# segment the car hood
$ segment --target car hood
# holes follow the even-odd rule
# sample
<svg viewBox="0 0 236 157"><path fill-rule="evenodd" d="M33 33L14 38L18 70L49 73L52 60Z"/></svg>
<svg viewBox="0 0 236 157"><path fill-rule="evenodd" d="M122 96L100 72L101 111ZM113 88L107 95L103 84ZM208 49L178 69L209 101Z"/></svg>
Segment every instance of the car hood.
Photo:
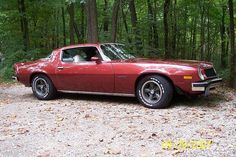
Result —
<svg viewBox="0 0 236 157"><path fill-rule="evenodd" d="M201 65L208 66L212 66L212 63L203 61L189 60L182 60L166 59L152 59L140 58L136 58L134 59L124 60L124 62L134 63L147 64L162 64L175 65L182 66L197 67Z"/></svg>

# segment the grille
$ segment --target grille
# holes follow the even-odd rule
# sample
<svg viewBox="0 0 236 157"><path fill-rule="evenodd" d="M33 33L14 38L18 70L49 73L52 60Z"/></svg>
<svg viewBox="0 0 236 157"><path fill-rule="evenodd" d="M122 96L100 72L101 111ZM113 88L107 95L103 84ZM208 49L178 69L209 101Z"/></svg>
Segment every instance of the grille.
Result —
<svg viewBox="0 0 236 157"><path fill-rule="evenodd" d="M204 72L205 70L205 75L208 77L215 77L216 76L216 72L215 72L214 68L209 68L211 69L205 69Z"/></svg>

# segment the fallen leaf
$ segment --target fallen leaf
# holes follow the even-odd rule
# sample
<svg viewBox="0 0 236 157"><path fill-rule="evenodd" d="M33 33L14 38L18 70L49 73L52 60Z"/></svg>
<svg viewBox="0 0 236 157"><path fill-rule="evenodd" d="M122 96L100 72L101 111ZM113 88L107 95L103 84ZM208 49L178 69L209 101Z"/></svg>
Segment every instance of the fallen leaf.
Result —
<svg viewBox="0 0 236 157"><path fill-rule="evenodd" d="M41 154L43 155L38 155L38 157L50 157L50 154Z"/></svg>
<svg viewBox="0 0 236 157"><path fill-rule="evenodd" d="M121 154L121 150L120 150L117 148L108 148L108 150L104 153L107 154L116 155Z"/></svg>
<svg viewBox="0 0 236 157"><path fill-rule="evenodd" d="M57 121L60 122L58 121L63 121L65 119L63 117L59 117L55 120Z"/></svg>
<svg viewBox="0 0 236 157"><path fill-rule="evenodd" d="M85 118L90 118L91 117L88 113L87 115L86 113Z"/></svg>
<svg viewBox="0 0 236 157"><path fill-rule="evenodd" d="M45 111L52 111L52 108L50 107L45 109L43 110Z"/></svg>
<svg viewBox="0 0 236 157"><path fill-rule="evenodd" d="M30 131L24 128L19 128L18 131L19 134L24 134Z"/></svg>

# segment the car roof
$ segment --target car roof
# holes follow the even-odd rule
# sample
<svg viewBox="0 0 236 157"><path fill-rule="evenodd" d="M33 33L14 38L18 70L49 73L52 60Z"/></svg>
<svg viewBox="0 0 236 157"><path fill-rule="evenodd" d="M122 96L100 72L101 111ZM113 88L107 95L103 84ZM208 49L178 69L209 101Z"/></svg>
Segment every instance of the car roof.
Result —
<svg viewBox="0 0 236 157"><path fill-rule="evenodd" d="M90 46L96 47L101 44L97 43L96 44L94 43L86 43L84 44L79 44L69 45L64 47L58 48L61 49L68 49L78 47L85 46L87 46L85 47Z"/></svg>
<svg viewBox="0 0 236 157"><path fill-rule="evenodd" d="M100 45L107 44L122 44L120 43L85 43L81 44L77 44L65 46L54 50L60 50L69 49L77 47L82 47L80 46L84 47L82 46L88 47L89 46L96 47Z"/></svg>

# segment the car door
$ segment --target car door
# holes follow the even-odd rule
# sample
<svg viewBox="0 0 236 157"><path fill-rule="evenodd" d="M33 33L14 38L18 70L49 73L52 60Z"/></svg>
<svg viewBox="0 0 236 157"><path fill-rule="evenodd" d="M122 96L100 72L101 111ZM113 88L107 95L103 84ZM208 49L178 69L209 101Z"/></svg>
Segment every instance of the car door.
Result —
<svg viewBox="0 0 236 157"><path fill-rule="evenodd" d="M77 91L95 92L99 92L112 93L114 90L114 74L111 63L104 62L98 63L95 62L90 60L89 57L91 58L91 52L94 51L93 53L100 57L98 53L98 52L97 48L93 47L89 47L87 48L77 48L78 52L77 51L74 55L74 51L70 57L70 53L68 56L64 57L65 60L63 60L63 54L61 55L62 59L59 60L57 68L56 73L57 80L59 84L58 86L58 90ZM75 61L69 58L76 54L80 56L78 57L77 55L77 60L80 60L76 62ZM69 52L69 50L63 50L61 53Z"/></svg>

